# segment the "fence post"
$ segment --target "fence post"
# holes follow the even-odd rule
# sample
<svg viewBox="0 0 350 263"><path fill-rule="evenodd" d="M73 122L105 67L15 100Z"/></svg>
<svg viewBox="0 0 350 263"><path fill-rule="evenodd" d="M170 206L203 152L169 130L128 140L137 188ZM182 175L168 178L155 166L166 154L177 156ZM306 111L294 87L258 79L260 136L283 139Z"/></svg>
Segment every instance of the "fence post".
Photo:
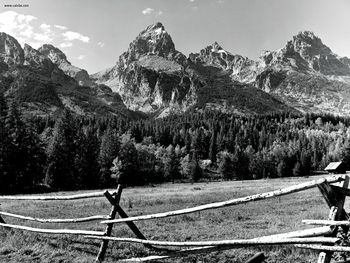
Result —
<svg viewBox="0 0 350 263"><path fill-rule="evenodd" d="M127 221L126 223L128 226L136 236L140 239L142 239L147 240L147 239L141 232L135 224L135 223L131 221ZM121 218L128 218L128 215L126 213L118 203L117 207L117 211ZM144 244L145 247L155 249L159 249L153 246L148 244ZM165 249L160 249L163 250Z"/></svg>
<svg viewBox="0 0 350 263"><path fill-rule="evenodd" d="M6 224L4 223L6 223L0 214L0 223ZM1 203L0 205L1 207Z"/></svg>
<svg viewBox="0 0 350 263"><path fill-rule="evenodd" d="M104 194L108 201L111 203L112 207L109 217L111 219L115 219L120 200L122 191L122 186L120 185L119 184L114 198L107 190ZM107 250L108 244L108 240L103 240L97 257L95 262L103 262ZM113 227L113 223L107 224L107 225L104 236L110 236L112 232Z"/></svg>
<svg viewBox="0 0 350 263"><path fill-rule="evenodd" d="M319 185L318 186L318 187L321 192L327 203L331 208L329 216L329 220L341 220L345 218L346 218L346 213L343 207L345 202L346 195L340 191L337 191L336 188L333 188L326 182ZM317 263L330 263L333 253L334 252L321 252L319 255ZM344 181L340 183L339 187L348 189L349 183L349 176L346 175L344 178L345 180ZM336 236L336 232L332 234L332 236Z"/></svg>
<svg viewBox="0 0 350 263"><path fill-rule="evenodd" d="M246 263L262 263L266 258L264 254L265 253L258 253L252 257L245 262Z"/></svg>

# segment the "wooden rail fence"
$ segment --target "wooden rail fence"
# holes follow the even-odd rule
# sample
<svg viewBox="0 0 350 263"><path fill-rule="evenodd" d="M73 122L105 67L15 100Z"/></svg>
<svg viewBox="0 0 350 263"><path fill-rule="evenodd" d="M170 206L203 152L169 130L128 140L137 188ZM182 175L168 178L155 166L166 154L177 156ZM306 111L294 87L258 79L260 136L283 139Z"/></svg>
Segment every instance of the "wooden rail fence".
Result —
<svg viewBox="0 0 350 263"><path fill-rule="evenodd" d="M88 239L101 240L100 248L96 258L96 262L103 262L105 257L109 242L124 242L141 244L150 249L160 252L160 255L137 258L125 259L124 262L133 262L156 261L193 254L206 253L244 247L271 245L292 245L298 248L320 251L317 263L329 263L334 252L350 252L350 247L341 245L342 237L337 233L347 234L350 226L350 218L344 208L345 198L350 195L349 184L349 175L338 175L308 182L273 191L220 202L211 203L184 209L139 216L129 217L120 205L122 188L121 184L113 194L108 191L73 195L33 196L0 196L0 200L8 200L65 201L90 198L98 198L105 197L111 206L110 215L94 215L86 217L61 219L57 218L38 218L0 211L0 226L5 228L18 229L25 231L47 234L63 234L80 235ZM245 239L181 242L154 240L147 240L134 222L144 220L150 220L187 214L206 210L226 207L275 197L306 190L314 187L318 187L330 210L328 218L324 220L317 220L311 219L303 220L304 224L320 226L312 228L285 233L266 236L249 239ZM37 228L7 223L3 217L15 218L23 220L44 223L79 223L100 220L105 226L105 231L80 230L72 229L51 229ZM124 222L137 238L112 237L113 226ZM262 263L266 258L261 252L250 259L245 263ZM166 247L178 248L175 250L170 250Z"/></svg>

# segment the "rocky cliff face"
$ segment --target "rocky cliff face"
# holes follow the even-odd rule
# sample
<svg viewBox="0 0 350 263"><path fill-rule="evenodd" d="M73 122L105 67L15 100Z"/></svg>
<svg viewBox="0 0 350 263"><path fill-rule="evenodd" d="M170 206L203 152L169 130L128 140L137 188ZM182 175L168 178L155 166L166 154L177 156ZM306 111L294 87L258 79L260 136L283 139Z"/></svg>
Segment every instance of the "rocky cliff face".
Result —
<svg viewBox="0 0 350 263"><path fill-rule="evenodd" d="M229 52L225 50L215 41L214 44L210 45L203 49L198 53L191 53L188 58L194 63L202 63L202 64L215 66L229 72L233 80L246 83L250 83L254 81L256 76L257 62L249 59L249 58L238 55L234 55Z"/></svg>
<svg viewBox="0 0 350 263"><path fill-rule="evenodd" d="M22 48L16 39L11 36L6 34L7 33L0 32L0 61L10 66L19 64L23 64L24 58L24 53Z"/></svg>
<svg viewBox="0 0 350 263"><path fill-rule="evenodd" d="M49 44L45 44L39 48L39 52L48 58L61 69L64 73L73 78L82 86L91 86L94 84L91 80L87 71L83 69L77 67L71 64L67 59L66 55L59 49Z"/></svg>
<svg viewBox="0 0 350 263"><path fill-rule="evenodd" d="M157 23L148 27L138 35L134 41L130 43L128 50L122 54L114 67L91 76L95 78L97 83L104 84L112 88L112 90L118 92L129 109L151 113L155 112L168 107L186 109L188 105L184 100L186 96L190 98L191 81L184 68L187 59L184 55L176 50L173 42L169 34L165 31L164 27L161 23Z"/></svg>
<svg viewBox="0 0 350 263"><path fill-rule="evenodd" d="M76 113L81 115L112 114L128 117L130 113L126 108L119 95L115 93L108 87L94 84L93 87L83 86L78 86L78 81L58 67L65 63L69 63L65 58L64 53L43 53L26 44L23 49L14 38L4 33L0 33L0 92L4 92L6 97L11 100L14 99L20 102L20 105L27 114L42 115L53 114L65 107L70 109Z"/></svg>
<svg viewBox="0 0 350 263"><path fill-rule="evenodd" d="M148 27L138 35L134 41L130 43L128 50L121 55L115 66L91 76L98 83L107 85L120 94L124 102L129 109L151 113L161 116L165 116L172 112L182 112L190 108L213 108L242 113L248 113L285 110L287 108L282 103L266 94L261 96L262 92L251 86L237 83L233 80L248 80L252 82L255 75L250 69L255 69L255 62L238 55L233 55L223 49L216 43L202 50L197 54L191 54L188 59L183 54L176 50L173 41L160 22ZM258 106L247 103L248 107L241 102L249 100L248 96L258 97ZM272 105L270 99L274 100Z"/></svg>

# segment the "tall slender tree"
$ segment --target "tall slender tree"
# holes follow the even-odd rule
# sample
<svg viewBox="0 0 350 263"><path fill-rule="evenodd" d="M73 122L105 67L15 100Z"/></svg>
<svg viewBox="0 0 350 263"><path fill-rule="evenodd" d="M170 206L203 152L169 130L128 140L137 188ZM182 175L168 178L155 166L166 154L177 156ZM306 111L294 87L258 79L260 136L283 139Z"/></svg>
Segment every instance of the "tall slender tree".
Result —
<svg viewBox="0 0 350 263"><path fill-rule="evenodd" d="M48 153L48 160L45 181L48 185L55 189L65 190L69 190L77 188L77 180L75 170L75 165L76 143L76 139L75 124L74 119L69 110L65 109L62 114L60 118L56 123L54 129L53 137L47 151Z"/></svg>

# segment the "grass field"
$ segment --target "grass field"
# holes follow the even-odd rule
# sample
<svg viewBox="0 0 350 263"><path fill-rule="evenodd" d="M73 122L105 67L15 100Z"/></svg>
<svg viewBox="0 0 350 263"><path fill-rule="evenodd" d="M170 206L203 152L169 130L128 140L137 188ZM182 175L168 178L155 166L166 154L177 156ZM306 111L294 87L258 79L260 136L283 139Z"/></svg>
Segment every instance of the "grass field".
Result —
<svg viewBox="0 0 350 263"><path fill-rule="evenodd" d="M317 188L281 197L249 203L221 209L198 212L193 214L147 221L135 222L147 238L157 240L188 241L213 240L243 238L251 238L265 235L290 231L308 227L301 224L301 219L326 219L329 210ZM139 215L190 207L210 202L221 201L256 193L260 193L285 187L302 182L320 178L318 177L304 178L275 179L265 180L200 183L192 184L167 184L150 187L128 188L123 191L121 205L129 215ZM90 240L75 236L63 235L50 235L30 233L19 230L10 230L0 227L0 262L93 262L98 252L100 241ZM46 218L63 218L80 217L101 214L109 214L110 206L105 198L90 199L70 201L1 201L0 210L25 215ZM291 247L271 247L237 249L203 255L190 256L180 259L172 259L165 262L243 262L251 256L260 251L264 251L269 258L266 262L316 262L317 254L306 250L302 250ZM122 243L110 243L105 262L116 262L120 259L154 254L154 252L142 247L142 245ZM63 228L99 230L103 231L105 226L98 222L92 222L77 224L46 224L30 222L4 217L7 223L18 224L44 228ZM135 237L125 225L116 225L112 236Z"/></svg>

